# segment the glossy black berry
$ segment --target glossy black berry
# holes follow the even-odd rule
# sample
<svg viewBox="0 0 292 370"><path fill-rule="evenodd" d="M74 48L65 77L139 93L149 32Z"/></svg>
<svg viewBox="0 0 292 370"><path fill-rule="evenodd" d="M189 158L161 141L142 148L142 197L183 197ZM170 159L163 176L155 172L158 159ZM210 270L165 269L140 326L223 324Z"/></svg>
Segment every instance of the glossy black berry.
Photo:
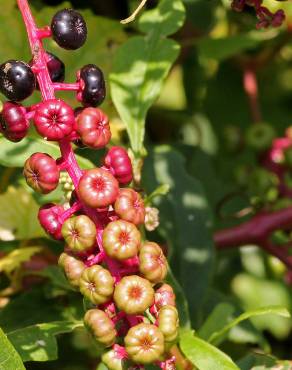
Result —
<svg viewBox="0 0 292 370"><path fill-rule="evenodd" d="M52 82L63 82L65 78L65 66L63 62L56 56L53 54L49 52L47 52L47 65Z"/></svg>
<svg viewBox="0 0 292 370"><path fill-rule="evenodd" d="M82 68L79 73L79 77L81 84L81 101L84 106L88 106L95 107L101 104L105 98L106 92L105 82L104 78L103 73L96 65L92 64L88 64L83 67Z"/></svg>
<svg viewBox="0 0 292 370"><path fill-rule="evenodd" d="M87 29L85 21L81 14L72 9L63 9L55 14L52 20L51 25L51 29L53 38L59 46L65 49L72 50L78 49L85 43L87 36Z"/></svg>
<svg viewBox="0 0 292 370"><path fill-rule="evenodd" d="M34 90L36 86L36 79L34 73L29 65L22 61L10 60L0 65L0 89L3 94L9 99L15 101L20 101L25 99L31 95Z"/></svg>

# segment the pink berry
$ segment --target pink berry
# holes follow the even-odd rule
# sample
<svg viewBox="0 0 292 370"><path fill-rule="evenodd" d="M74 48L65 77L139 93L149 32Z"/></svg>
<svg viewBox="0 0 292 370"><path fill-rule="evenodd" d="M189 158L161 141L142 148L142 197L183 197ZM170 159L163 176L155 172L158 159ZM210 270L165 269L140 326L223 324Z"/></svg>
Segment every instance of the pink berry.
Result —
<svg viewBox="0 0 292 370"><path fill-rule="evenodd" d="M0 116L0 132L9 140L14 142L18 142L23 139L26 135L29 128L29 123L25 116L25 108L19 104L12 102L5 102Z"/></svg>
<svg viewBox="0 0 292 370"><path fill-rule="evenodd" d="M133 177L131 160L128 155L126 150L122 147L114 146L108 152L104 160L105 165L117 179L121 184L127 184L131 182Z"/></svg>
<svg viewBox="0 0 292 370"><path fill-rule="evenodd" d="M114 203L118 194L119 186L117 181L108 171L98 168L86 171L80 180L78 188L78 193L81 200L88 206L94 208L103 208L108 206Z"/></svg>
<svg viewBox="0 0 292 370"><path fill-rule="evenodd" d="M140 195L135 190L128 188L129 189L121 189L119 194L114 205L115 211L119 217L126 221L131 222L136 225L143 224L145 219L145 209L143 200Z"/></svg>
<svg viewBox="0 0 292 370"><path fill-rule="evenodd" d="M56 141L61 140L65 137L69 135L73 130L75 125L75 121L74 112L72 108L63 101L59 99L52 99L46 101L39 105L39 106L36 110L34 118L35 127L39 134L48 140L52 141Z"/></svg>
<svg viewBox="0 0 292 370"><path fill-rule="evenodd" d="M63 207L59 205L56 205L52 203L51 203L43 205L39 210L38 214L38 218L41 225L46 232L48 234L55 239L59 240L62 239L61 228L62 228L62 224L59 220L59 216L61 216L64 211Z"/></svg>
<svg viewBox="0 0 292 370"><path fill-rule="evenodd" d="M97 149L101 148L108 144L111 138L111 133L108 118L100 109L94 108L85 108L82 112L78 114L77 121L77 131L79 134L83 143L88 146L92 148Z"/></svg>
<svg viewBox="0 0 292 370"><path fill-rule="evenodd" d="M41 193L46 194L54 190L58 186L59 178L59 169L54 159L50 156L44 153L34 153L31 157L27 159L25 163L23 172L26 179L27 184L36 191Z"/></svg>

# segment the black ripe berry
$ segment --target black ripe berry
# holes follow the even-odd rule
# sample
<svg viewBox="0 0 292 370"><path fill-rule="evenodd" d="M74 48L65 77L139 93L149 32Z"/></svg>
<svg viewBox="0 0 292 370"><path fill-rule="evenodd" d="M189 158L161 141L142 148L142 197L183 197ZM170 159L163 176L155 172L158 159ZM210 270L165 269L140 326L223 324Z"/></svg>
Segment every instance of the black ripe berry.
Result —
<svg viewBox="0 0 292 370"><path fill-rule="evenodd" d="M57 44L64 49L73 50L80 48L85 42L87 37L87 29L86 24L81 14L72 9L63 9L55 14L52 20L51 25L51 29L53 37Z"/></svg>
<svg viewBox="0 0 292 370"><path fill-rule="evenodd" d="M20 101L25 99L31 95L34 90L36 86L36 79L34 74L30 66L24 62L14 60L10 60L0 65L0 89L3 94L9 99L15 101Z"/></svg>
<svg viewBox="0 0 292 370"><path fill-rule="evenodd" d="M52 82L63 82L65 78L65 66L63 62L56 56L53 54L49 52L47 52L47 65Z"/></svg>
<svg viewBox="0 0 292 370"><path fill-rule="evenodd" d="M104 77L102 72L96 65L92 64L88 64L81 68L80 72L81 89L82 87L81 100L83 105L95 107L101 104L105 98L106 92L105 82Z"/></svg>

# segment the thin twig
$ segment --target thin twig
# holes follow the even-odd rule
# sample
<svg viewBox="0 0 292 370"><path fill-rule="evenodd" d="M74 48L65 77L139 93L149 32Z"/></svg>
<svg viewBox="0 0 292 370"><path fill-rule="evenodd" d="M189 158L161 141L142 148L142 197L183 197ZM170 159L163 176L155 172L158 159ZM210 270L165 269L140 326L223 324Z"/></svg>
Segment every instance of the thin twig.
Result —
<svg viewBox="0 0 292 370"><path fill-rule="evenodd" d="M142 0L139 5L131 15L127 18L123 20L121 20L122 25L123 24L127 24L135 20L135 19L138 14L142 9L145 5L147 1L148 0Z"/></svg>

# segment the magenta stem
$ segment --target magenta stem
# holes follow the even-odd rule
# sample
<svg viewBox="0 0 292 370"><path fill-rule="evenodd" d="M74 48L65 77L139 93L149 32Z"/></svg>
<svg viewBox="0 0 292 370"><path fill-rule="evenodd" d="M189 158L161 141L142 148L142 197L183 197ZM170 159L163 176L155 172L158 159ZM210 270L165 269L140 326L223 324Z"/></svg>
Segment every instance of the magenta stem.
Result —
<svg viewBox="0 0 292 370"><path fill-rule="evenodd" d="M80 201L78 201L74 203L72 207L63 212L61 216L59 216L59 220L62 224L75 213L81 209L82 207L82 205Z"/></svg>
<svg viewBox="0 0 292 370"><path fill-rule="evenodd" d="M78 83L54 83L53 86L55 90L70 91L76 91L80 90L80 84Z"/></svg>
<svg viewBox="0 0 292 370"><path fill-rule="evenodd" d="M37 35L39 39L51 37L52 33L50 27L48 26L45 27L40 29L37 29Z"/></svg>

